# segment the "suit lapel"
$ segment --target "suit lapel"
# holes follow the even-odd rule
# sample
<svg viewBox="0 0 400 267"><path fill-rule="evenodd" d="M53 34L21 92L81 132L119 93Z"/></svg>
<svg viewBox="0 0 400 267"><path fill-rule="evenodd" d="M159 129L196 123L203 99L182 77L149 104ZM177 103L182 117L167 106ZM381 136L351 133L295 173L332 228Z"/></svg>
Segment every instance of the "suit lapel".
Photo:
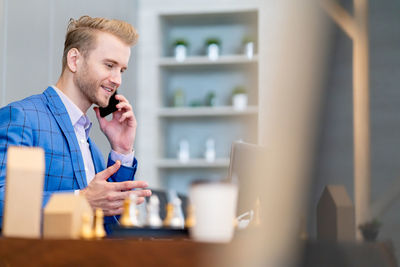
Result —
<svg viewBox="0 0 400 267"><path fill-rule="evenodd" d="M57 93L52 87L48 87L43 94L47 100L47 104L54 117L57 122L67 141L69 150L70 151L72 163L76 179L80 188L81 189L86 188L87 184L86 174L84 168L84 164L81 151L78 143L74 129L67 111L65 107Z"/></svg>
<svg viewBox="0 0 400 267"><path fill-rule="evenodd" d="M96 175L99 172L103 171L105 167L103 162L103 158L99 156L96 152L97 152L92 141L91 140L90 136L88 139L89 146L91 153L94 166Z"/></svg>

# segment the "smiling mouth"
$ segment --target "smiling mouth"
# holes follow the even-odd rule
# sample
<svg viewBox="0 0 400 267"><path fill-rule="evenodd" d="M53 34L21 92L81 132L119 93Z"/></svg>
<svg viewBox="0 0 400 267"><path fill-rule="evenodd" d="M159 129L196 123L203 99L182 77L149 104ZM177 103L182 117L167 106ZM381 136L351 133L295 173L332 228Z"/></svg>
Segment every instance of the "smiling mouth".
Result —
<svg viewBox="0 0 400 267"><path fill-rule="evenodd" d="M111 93L115 90L113 88L104 86L101 86L103 89L110 93Z"/></svg>

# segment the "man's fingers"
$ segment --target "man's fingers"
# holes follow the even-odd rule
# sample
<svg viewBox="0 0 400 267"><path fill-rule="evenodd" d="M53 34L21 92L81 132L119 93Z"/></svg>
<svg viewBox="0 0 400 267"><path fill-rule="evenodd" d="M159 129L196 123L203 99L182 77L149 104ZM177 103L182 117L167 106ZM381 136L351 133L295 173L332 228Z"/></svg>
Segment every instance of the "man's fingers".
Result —
<svg viewBox="0 0 400 267"><path fill-rule="evenodd" d="M112 216L119 215L123 213L123 208L119 208L117 209L108 209L104 210L104 215L107 216Z"/></svg>
<svg viewBox="0 0 400 267"><path fill-rule="evenodd" d="M126 181L122 182L113 182L112 185L113 185L115 190L118 191L126 191L131 190L135 188L144 188L148 187L148 186L147 182L141 181Z"/></svg>
<svg viewBox="0 0 400 267"><path fill-rule="evenodd" d="M151 190L135 190L130 193L134 194L138 197L150 197L152 194Z"/></svg>
<svg viewBox="0 0 400 267"><path fill-rule="evenodd" d="M116 105L117 109L123 110L121 109L123 109L127 111L132 110L132 107L129 103L125 102L120 102L120 103Z"/></svg>
<svg viewBox="0 0 400 267"><path fill-rule="evenodd" d="M121 165L120 161L117 160L114 164L103 171L98 173L98 174L95 176L105 180L106 180L115 173L117 172Z"/></svg>
<svg viewBox="0 0 400 267"><path fill-rule="evenodd" d="M130 118L134 118L133 112L132 111L128 111L128 112L123 113L119 120L120 123L122 123L125 119Z"/></svg>
<svg viewBox="0 0 400 267"><path fill-rule="evenodd" d="M143 197L138 197L136 201L137 206L138 205L142 204L145 200L145 198Z"/></svg>
<svg viewBox="0 0 400 267"><path fill-rule="evenodd" d="M114 97L121 102L128 102L129 104L128 100L122 95L118 94Z"/></svg>

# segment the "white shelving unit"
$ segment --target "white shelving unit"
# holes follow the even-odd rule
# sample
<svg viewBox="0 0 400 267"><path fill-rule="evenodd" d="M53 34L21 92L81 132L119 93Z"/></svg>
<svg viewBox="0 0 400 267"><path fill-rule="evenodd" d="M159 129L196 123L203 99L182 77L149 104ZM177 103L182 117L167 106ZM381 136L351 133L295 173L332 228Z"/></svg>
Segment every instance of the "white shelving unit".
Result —
<svg viewBox="0 0 400 267"><path fill-rule="evenodd" d="M158 167L161 168L165 169L170 168L227 168L229 165L229 158L219 158L212 162L209 162L204 159L200 158L196 159L190 159L190 160L186 162L182 162L176 159L160 159L158 162Z"/></svg>
<svg viewBox="0 0 400 267"><path fill-rule="evenodd" d="M166 4L160 4L156 7L146 1L141 2L144 9L143 15L140 20L142 24L141 35L142 40L140 72L139 86L143 96L140 109L144 115L138 118L139 125L145 125L147 130L143 130L140 138L147 140L140 151L141 155L146 156L146 160L141 167L146 178L151 177L158 182L158 187L162 189L173 189L181 193L186 193L192 181L200 179L217 180L225 178L228 173L230 151L232 142L239 139L252 143L258 143L259 91L259 56L258 52L259 30L259 11L258 2L250 0L239 3L231 3L225 2L217 3L213 9L199 9L181 1L179 9L169 9ZM232 92L236 86L244 86L248 94L248 106L240 111L232 107ZM179 38L184 38L189 41L188 54L184 61L178 62L174 57L172 43ZM205 51L205 39L215 37L221 40L221 52L217 60L210 60ZM184 138L190 145L190 160L183 163L177 159L179 143ZM242 39L250 34L255 40L256 46L253 57L247 57L242 48ZM211 162L205 160L204 155L206 141L211 138L215 141L215 160ZM183 91L185 102L183 106L175 107L172 100L178 89ZM206 97L211 92L215 94L217 105L206 106Z"/></svg>
<svg viewBox="0 0 400 267"><path fill-rule="evenodd" d="M237 110L230 106L217 106L215 107L163 107L158 110L158 116L161 117L194 117L217 116L237 116L254 115L258 115L258 106L249 106L243 110Z"/></svg>
<svg viewBox="0 0 400 267"><path fill-rule="evenodd" d="M219 57L216 61L211 61L208 57L204 56L192 56L187 58L181 62L176 61L176 59L172 57L164 57L159 59L159 65L165 67L170 67L200 65L221 65L242 64L246 64L255 63L258 61L258 57L259 56L255 55L251 58L249 58L244 55L225 55Z"/></svg>

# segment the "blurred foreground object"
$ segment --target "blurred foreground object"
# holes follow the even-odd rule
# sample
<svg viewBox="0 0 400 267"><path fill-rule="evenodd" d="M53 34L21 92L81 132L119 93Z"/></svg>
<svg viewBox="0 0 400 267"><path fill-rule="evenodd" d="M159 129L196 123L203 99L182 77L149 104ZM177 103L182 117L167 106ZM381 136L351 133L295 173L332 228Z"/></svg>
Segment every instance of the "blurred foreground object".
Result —
<svg viewBox="0 0 400 267"><path fill-rule="evenodd" d="M44 210L43 235L44 238L55 238L76 239L80 238L81 232L84 222L84 214L88 214L88 222L86 222L92 229L93 221L93 211L90 205L84 196L78 195L71 193L57 193L52 196L49 201Z"/></svg>
<svg viewBox="0 0 400 267"><path fill-rule="evenodd" d="M194 211L194 216L196 223L189 229L191 238L196 241L205 242L225 243L232 240L234 233L234 219L236 216L236 212L238 189L237 184L227 183L205 182L199 182L201 183L196 183L191 186L189 195L191 205L193 205Z"/></svg>
<svg viewBox="0 0 400 267"><path fill-rule="evenodd" d="M328 43L330 30L327 26L327 17L316 1L310 0L299 1L293 0L286 0L264 5L261 11L260 22L259 51L260 63L259 84L265 86L260 90L259 101L259 143L267 148L266 156L257 162L257 167L246 175L245 179L253 181L255 177L263 177L253 182L256 186L246 195L250 198L261 196L261 226L257 229L247 231L239 237L240 246L221 256L221 263L230 266L297 266L302 250L302 243L299 234L301 219L307 212L306 204L310 187L310 178L313 172L318 132L318 123L321 110L321 99L323 95L323 81L325 74ZM242 255L240 259L233 259L231 255Z"/></svg>
<svg viewBox="0 0 400 267"><path fill-rule="evenodd" d="M45 166L43 149L39 148L18 147L10 146L7 153L7 162L6 187L4 209L3 235L8 237L40 238L41 211Z"/></svg>
<svg viewBox="0 0 400 267"><path fill-rule="evenodd" d="M368 0L354 0L354 15L352 16L338 4L336 0L325 0L321 2L324 9L342 29L353 41L353 115L354 163L354 187L355 209L355 222L356 226L365 223L371 219L370 202L371 181L370 172L370 121L369 96L369 60L368 27ZM355 228L357 240L361 240L361 232Z"/></svg>
<svg viewBox="0 0 400 267"><path fill-rule="evenodd" d="M327 185L325 188L318 204L317 211L317 234L318 240L333 241L355 241L355 221L354 206L344 186L342 185Z"/></svg>

